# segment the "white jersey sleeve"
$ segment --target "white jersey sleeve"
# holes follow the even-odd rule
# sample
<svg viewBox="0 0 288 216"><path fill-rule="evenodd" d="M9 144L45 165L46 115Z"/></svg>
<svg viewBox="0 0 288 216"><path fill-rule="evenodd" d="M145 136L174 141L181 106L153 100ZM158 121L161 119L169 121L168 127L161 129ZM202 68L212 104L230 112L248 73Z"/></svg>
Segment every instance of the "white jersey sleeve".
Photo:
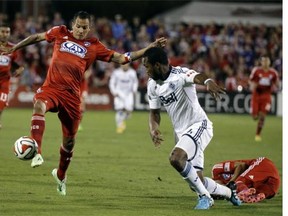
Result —
<svg viewBox="0 0 288 216"><path fill-rule="evenodd" d="M160 109L161 107L161 102L156 92L157 88L156 82L152 79L150 78L148 81L147 88L147 92L149 104L149 108L152 109Z"/></svg>
<svg viewBox="0 0 288 216"><path fill-rule="evenodd" d="M199 73L194 70L193 70L186 68L182 68L184 72L185 73L181 73L180 76L183 78L184 82L184 86L188 86L192 84L194 84L194 80L195 76L199 74Z"/></svg>

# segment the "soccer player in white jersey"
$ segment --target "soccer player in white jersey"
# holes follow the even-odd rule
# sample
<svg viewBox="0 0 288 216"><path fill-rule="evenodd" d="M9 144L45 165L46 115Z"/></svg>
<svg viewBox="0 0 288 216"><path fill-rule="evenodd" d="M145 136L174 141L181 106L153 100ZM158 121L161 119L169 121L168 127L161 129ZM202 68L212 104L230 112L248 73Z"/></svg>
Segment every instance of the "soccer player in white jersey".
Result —
<svg viewBox="0 0 288 216"><path fill-rule="evenodd" d="M120 134L124 132L126 128L126 121L130 116L134 108L134 97L136 92L138 88L138 79L135 70L128 65L130 64L125 64L114 70L111 76L109 83L109 88L111 93L114 97L114 108L116 112L115 116L116 126L116 132Z"/></svg>
<svg viewBox="0 0 288 216"><path fill-rule="evenodd" d="M176 139L176 144L172 151L169 159L170 163L197 194L199 198L195 209L208 209L215 203L211 195L220 195L225 197L238 207L242 203L237 196L235 183L233 182L226 186L218 184L210 178L203 176L204 160L204 151L213 136L213 130L212 123L208 118L206 114L199 104L196 92L195 84L206 85L209 92L215 99L219 99L221 93L225 93L224 89L219 86L211 79L205 75L184 67L174 67L170 65L166 52L161 48L152 48L145 51L143 58L143 63L150 78L147 87L150 110L149 121L149 125L151 138L155 146L158 148L163 140L159 129L160 125L160 109L162 104L166 110L172 122Z"/></svg>

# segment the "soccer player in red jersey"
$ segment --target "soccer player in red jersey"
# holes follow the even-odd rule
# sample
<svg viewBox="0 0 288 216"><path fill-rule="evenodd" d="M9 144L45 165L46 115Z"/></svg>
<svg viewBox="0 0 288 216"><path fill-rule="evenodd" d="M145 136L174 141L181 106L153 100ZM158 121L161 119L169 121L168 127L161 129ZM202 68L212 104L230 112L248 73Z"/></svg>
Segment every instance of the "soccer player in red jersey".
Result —
<svg viewBox="0 0 288 216"><path fill-rule="evenodd" d="M13 53L5 55L0 55L0 130L2 127L1 119L3 111L6 106L8 106L8 97L10 85L10 79L11 75L16 76L20 75L23 71L24 67L19 65L17 62L17 54L18 53L14 52ZM4 23L0 24L0 53L5 49L13 47L13 44L8 41L11 33L11 29L7 23Z"/></svg>
<svg viewBox="0 0 288 216"><path fill-rule="evenodd" d="M214 165L212 169L212 178L216 181L222 184L227 184L231 181L236 182L237 186L237 192L239 197L242 201L250 203L253 202L258 202L264 199L269 199L275 196L280 186L280 177L277 169L273 162L269 159L264 157L258 157L260 158L245 160L233 160L221 162Z"/></svg>
<svg viewBox="0 0 288 216"><path fill-rule="evenodd" d="M41 148L43 135L45 127L45 113L49 111L58 113L58 117L61 123L62 127L63 140L60 149L60 159L58 169L53 169L52 173L57 183L57 191L62 195L66 195L66 172L73 154L73 150L75 143L75 136L77 132L81 117L80 104L81 106L80 86L85 72L94 61L98 60L108 62L113 62L121 64L125 64L142 57L147 48L157 46L161 47L166 45L166 39L162 37L149 44L147 47L137 51L121 54L106 47L95 37L87 36L90 30L91 18L87 12L82 11L75 13L72 23L72 31L63 25L54 27L46 32L34 34L21 41L5 53L10 53L29 45L37 43L45 40L54 43L52 59L48 69L47 77L43 84L37 91L34 97L34 105L31 123L31 136L37 141L39 148L38 154L32 160L31 167L40 166L43 162Z"/></svg>
<svg viewBox="0 0 288 216"><path fill-rule="evenodd" d="M261 66L253 68L251 75L250 73L249 81L252 93L251 102L251 113L254 120L258 120L257 128L256 132L255 141L261 141L261 132L264 125L265 119L266 114L270 111L271 107L271 95L274 85L278 86L279 81L278 74L276 70L270 67L270 58L266 56L260 57Z"/></svg>

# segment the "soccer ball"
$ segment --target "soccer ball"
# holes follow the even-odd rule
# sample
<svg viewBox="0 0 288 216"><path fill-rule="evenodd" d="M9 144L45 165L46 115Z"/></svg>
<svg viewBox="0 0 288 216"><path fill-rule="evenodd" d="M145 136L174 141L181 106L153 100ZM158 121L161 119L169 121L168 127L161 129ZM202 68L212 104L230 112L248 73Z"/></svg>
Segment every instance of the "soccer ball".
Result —
<svg viewBox="0 0 288 216"><path fill-rule="evenodd" d="M14 143L14 147L13 149L16 156L18 158L22 160L30 160L37 154L38 148L37 142L32 138L28 136L22 136Z"/></svg>

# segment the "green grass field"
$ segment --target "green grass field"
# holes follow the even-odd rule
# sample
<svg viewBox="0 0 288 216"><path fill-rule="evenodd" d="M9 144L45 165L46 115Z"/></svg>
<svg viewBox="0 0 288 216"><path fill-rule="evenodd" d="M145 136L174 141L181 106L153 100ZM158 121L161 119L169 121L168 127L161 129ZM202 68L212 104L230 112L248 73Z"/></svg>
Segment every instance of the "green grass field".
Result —
<svg viewBox="0 0 288 216"><path fill-rule="evenodd" d="M162 131L165 141L160 149L155 149L150 139L148 131L148 112L134 112L132 117L127 123L127 131L121 135L115 134L114 117L114 112L86 112L83 121L84 130L78 133L74 156L68 171L67 190L67 196L63 197L57 194L55 182L51 175L52 169L58 166L59 148L61 141L61 131L59 122L56 114L46 113L46 128L42 149L45 162L42 166L34 169L30 167L30 161L22 161L16 158L11 149L16 139L23 135L29 135L30 122L32 110L6 109L3 115L3 128L0 133L0 216L22 215L39 216L45 215L50 216L72 216L77 215L86 216L184 216L189 215L198 216L248 216L252 215L271 216L277 216L282 215L282 187L277 195L273 199L254 204L245 204L236 208L226 201L216 200L213 209L206 211L197 211L193 209L197 202L197 196L189 190L188 186L170 165L168 159L169 154L174 145L171 125L166 113L162 113ZM205 151L205 174L209 177L212 165L223 160L252 158L260 156L266 156L274 161L282 177L282 118L269 116L266 120L261 143L255 143L254 138L256 123L247 115L222 115L208 114L209 118L214 122L214 138Z"/></svg>

